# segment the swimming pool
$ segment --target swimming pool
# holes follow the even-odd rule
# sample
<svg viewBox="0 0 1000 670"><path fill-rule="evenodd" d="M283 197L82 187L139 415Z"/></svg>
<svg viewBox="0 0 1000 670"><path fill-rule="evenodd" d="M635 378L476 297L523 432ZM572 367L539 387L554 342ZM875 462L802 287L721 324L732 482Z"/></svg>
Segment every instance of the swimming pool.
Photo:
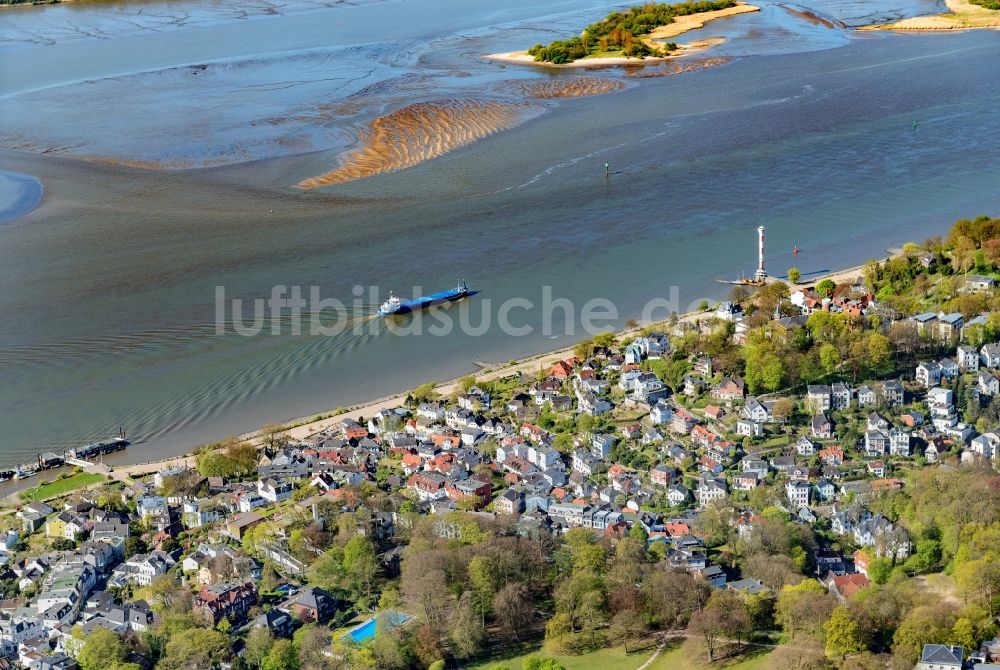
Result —
<svg viewBox="0 0 1000 670"><path fill-rule="evenodd" d="M354 642L360 644L375 637L377 626L377 617L372 617L344 635L350 638ZM396 627L406 622L410 617L407 615L399 612L389 611L384 614L384 621L390 627Z"/></svg>

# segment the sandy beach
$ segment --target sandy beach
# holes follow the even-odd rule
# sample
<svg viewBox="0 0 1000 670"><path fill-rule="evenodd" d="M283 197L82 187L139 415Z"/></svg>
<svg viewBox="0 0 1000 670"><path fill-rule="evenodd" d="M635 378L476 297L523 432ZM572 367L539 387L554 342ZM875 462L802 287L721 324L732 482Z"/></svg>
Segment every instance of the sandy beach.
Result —
<svg viewBox="0 0 1000 670"><path fill-rule="evenodd" d="M537 61L525 51L504 52L484 55L483 58L505 62L553 68L590 68L616 66L634 66L661 63L690 54L700 52L724 42L723 37L713 37L680 45L666 56L640 58L626 57L590 57L563 64L558 64ZM758 6L738 2L736 6L725 9L676 17L673 23L658 28L642 40L650 46L659 49L671 38L702 28L709 22L734 15L760 11Z"/></svg>
<svg viewBox="0 0 1000 670"><path fill-rule="evenodd" d="M736 15L761 11L758 6L738 2L736 6L714 11L703 12L676 17L672 23L655 29L649 36L653 41L665 41L690 31L703 28L708 22Z"/></svg>
<svg viewBox="0 0 1000 670"><path fill-rule="evenodd" d="M964 0L946 0L950 13L908 18L890 24L866 26L857 29L862 31L879 30L904 31L941 31L983 29L1000 29L1000 11L991 10Z"/></svg>

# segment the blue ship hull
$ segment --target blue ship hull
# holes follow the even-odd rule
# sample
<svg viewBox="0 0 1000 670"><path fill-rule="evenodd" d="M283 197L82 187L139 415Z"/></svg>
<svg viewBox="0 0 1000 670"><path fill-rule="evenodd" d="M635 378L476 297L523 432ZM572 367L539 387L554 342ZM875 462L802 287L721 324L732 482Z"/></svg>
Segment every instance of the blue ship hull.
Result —
<svg viewBox="0 0 1000 670"><path fill-rule="evenodd" d="M465 287L463 288L457 288L417 298L400 302L398 308L391 311L382 310L378 311L380 316L391 316L410 313L428 308L432 306L444 303L456 301L474 294L475 292Z"/></svg>

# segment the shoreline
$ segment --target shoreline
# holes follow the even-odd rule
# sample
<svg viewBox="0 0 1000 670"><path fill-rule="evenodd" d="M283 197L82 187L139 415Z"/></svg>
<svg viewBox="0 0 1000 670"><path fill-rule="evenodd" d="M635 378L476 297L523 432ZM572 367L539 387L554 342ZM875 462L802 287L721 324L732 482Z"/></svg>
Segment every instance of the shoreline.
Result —
<svg viewBox="0 0 1000 670"><path fill-rule="evenodd" d="M398 392L317 413L277 422L292 440L302 440L321 431L335 426L343 419L369 418L380 410L394 408L402 404L411 388ZM482 381L492 381L514 374L531 373L546 369L555 363L572 355L578 341L569 346L530 355L481 373L473 372L434 384L434 392L446 397L460 388L462 378L471 375ZM144 462L110 465L116 476L141 477L178 465L194 466L196 461L195 450L206 445L202 444L189 449L182 454ZM801 281L789 288L811 286L827 278L839 283L862 276L865 263L809 277L808 281ZM19 493L36 485L39 480L30 478L21 481L26 485L5 491L2 498L15 504L20 504ZM637 328L610 331L620 338L636 335L646 328L655 327L668 323L664 320L639 325ZM679 322L691 323L710 316L713 311L710 307L708 311L694 310L679 314ZM259 439L259 428L235 436L239 441L247 442ZM877 259L880 263L902 253L901 248L885 249ZM61 473L62 467L43 472ZM769 281L787 281L772 276ZM10 480L5 485L16 485L18 481ZM97 485L89 485L76 490L91 488ZM83 468L82 472L92 472L91 468Z"/></svg>
<svg viewBox="0 0 1000 670"><path fill-rule="evenodd" d="M511 63L563 69L617 66L637 66L662 63L688 54L697 53L725 42L725 37L711 37L679 45L677 49L664 56L652 56L641 58L620 56L598 57L587 57L567 63L559 64L543 61L538 61L525 50L481 55L485 59ZM658 49L662 47L667 39L679 36L690 31L701 29L710 22L731 16L760 11L760 6L739 2L736 6L725 9L686 15L677 17L672 23L656 28L648 35L642 38L643 43Z"/></svg>
<svg viewBox="0 0 1000 670"><path fill-rule="evenodd" d="M281 423L293 439L301 439L334 425L344 418L368 417L382 409L398 406L406 397L410 388L400 392L356 403L345 408L334 408L329 411L300 417ZM528 356L479 374L472 372L479 380L490 381L517 373L537 371L571 355L577 343L572 345ZM127 474L138 473L151 473L170 465L185 462L193 462L195 456L189 452L183 455L140 464L117 466L114 471ZM840 283L863 275L864 263L810 277L807 281L792 286L804 287L814 285L825 278ZM468 374L434 384L435 392L447 396L458 388L462 378ZM635 335L644 329L667 323L658 320L635 328L612 331L620 338ZM694 322L712 313L711 309L707 311L694 310L679 315L679 322ZM256 439L259 431L255 430L237 436L243 441ZM885 253L877 259L882 262L898 254L899 250L885 250Z"/></svg>
<svg viewBox="0 0 1000 670"><path fill-rule="evenodd" d="M965 0L944 0L951 13L944 13L912 17L886 24L877 24L859 27L854 30L865 32L878 31L901 32L941 32L992 29L1000 29L1000 11L988 9Z"/></svg>

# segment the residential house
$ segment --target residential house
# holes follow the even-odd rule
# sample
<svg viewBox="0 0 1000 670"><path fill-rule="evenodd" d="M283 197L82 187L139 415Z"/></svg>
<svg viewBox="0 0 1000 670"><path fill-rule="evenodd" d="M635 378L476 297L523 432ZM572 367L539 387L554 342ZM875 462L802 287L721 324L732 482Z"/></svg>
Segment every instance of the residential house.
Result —
<svg viewBox="0 0 1000 670"><path fill-rule="evenodd" d="M829 573L825 583L830 593L837 597L841 602L845 602L851 598L854 594L868 586L870 582L865 575L858 573L839 575L835 575Z"/></svg>
<svg viewBox="0 0 1000 670"><path fill-rule="evenodd" d="M808 506L810 497L811 487L807 481L795 480L786 483L786 494L791 504L795 507L804 506Z"/></svg>
<svg viewBox="0 0 1000 670"><path fill-rule="evenodd" d="M336 612L338 600L333 594L319 587L308 587L296 596L290 605L291 610L295 617L302 621L308 621L318 623L323 623L330 619Z"/></svg>
<svg viewBox="0 0 1000 670"><path fill-rule="evenodd" d="M905 391L903 386L898 380L890 380L883 383L883 402L888 406L896 406L904 404L905 400Z"/></svg>
<svg viewBox="0 0 1000 670"><path fill-rule="evenodd" d="M807 385L807 392L806 403L813 413L820 413L831 409L832 401L832 391L829 385Z"/></svg>
<svg viewBox="0 0 1000 670"><path fill-rule="evenodd" d="M253 511L239 513L236 515L225 524L225 533L230 537L238 541L240 541L248 529L263 521L264 517Z"/></svg>
<svg viewBox="0 0 1000 670"><path fill-rule="evenodd" d="M493 501L493 508L496 513L509 515L518 514L524 511L524 496L523 491L508 488Z"/></svg>
<svg viewBox="0 0 1000 670"><path fill-rule="evenodd" d="M686 504L690 498L690 492L686 487L680 484L674 484L668 487L667 498L671 505L678 506Z"/></svg>
<svg viewBox="0 0 1000 670"><path fill-rule="evenodd" d="M740 418L742 419L737 420L735 427L737 434L749 437L761 437L764 433L764 427L762 423Z"/></svg>
<svg viewBox="0 0 1000 670"><path fill-rule="evenodd" d="M286 612L278 608L274 608L261 614L254 620L253 625L256 628L267 628L275 638L291 638L294 628L294 622L291 616Z"/></svg>
<svg viewBox="0 0 1000 670"><path fill-rule="evenodd" d="M650 420L655 425L663 425L671 421L673 415L673 411L667 403L661 400L654 405L653 406L650 411Z"/></svg>
<svg viewBox="0 0 1000 670"><path fill-rule="evenodd" d="M909 431L895 427L888 432L889 440L889 451L891 455L905 457L911 456L911 434Z"/></svg>
<svg viewBox="0 0 1000 670"><path fill-rule="evenodd" d="M710 473L705 472L700 475L699 480L699 485L696 494L697 500L702 507L714 500L724 499L728 493L728 486L725 480L714 476Z"/></svg>
<svg viewBox="0 0 1000 670"><path fill-rule="evenodd" d="M818 498L823 501L828 501L834 499L836 490L835 486L832 481L826 478L822 478L816 483L815 487Z"/></svg>
<svg viewBox="0 0 1000 670"><path fill-rule="evenodd" d="M612 434L595 433L591 439L591 452L594 457L605 461L610 456L611 450L615 442L615 438Z"/></svg>
<svg viewBox="0 0 1000 670"><path fill-rule="evenodd" d="M820 449L819 455L821 462L831 466L838 466L844 463L844 453L841 447L835 445Z"/></svg>
<svg viewBox="0 0 1000 670"><path fill-rule="evenodd" d="M745 383L741 378L735 377L726 377L721 380L712 390L710 394L716 399L722 401L727 401L740 400L744 398L746 391Z"/></svg>
<svg viewBox="0 0 1000 670"><path fill-rule="evenodd" d="M962 670L965 654L964 647L936 644L925 644L922 650L920 661L914 670Z"/></svg>
<svg viewBox="0 0 1000 670"><path fill-rule="evenodd" d="M979 353L976 348L969 345L958 345L956 355L958 366L964 372L974 372L979 370L980 358Z"/></svg>
<svg viewBox="0 0 1000 670"><path fill-rule="evenodd" d="M967 275L964 282L963 289L966 292L976 293L990 290L995 286L996 282L994 278L982 275L975 274L973 275Z"/></svg>
<svg viewBox="0 0 1000 670"><path fill-rule="evenodd" d="M796 451L798 455L805 456L810 456L814 454L816 450L816 444L804 435L799 437L796 443Z"/></svg>
<svg viewBox="0 0 1000 670"><path fill-rule="evenodd" d="M858 388L856 394L858 405L860 407L869 407L877 405L877 397L875 392L869 385L863 385Z"/></svg>
<svg viewBox="0 0 1000 670"><path fill-rule="evenodd" d="M908 320L915 323L919 334L924 335L922 334L932 335L936 333L937 318L937 314L930 312L914 315Z"/></svg>
<svg viewBox="0 0 1000 670"><path fill-rule="evenodd" d="M271 503L276 503L291 498L293 489L291 483L270 478L257 481L257 492L260 497Z"/></svg>
<svg viewBox="0 0 1000 670"><path fill-rule="evenodd" d="M984 396L992 397L1000 394L1000 381L994 373L988 370L980 370L977 376L977 389L980 394Z"/></svg>
<svg viewBox="0 0 1000 670"><path fill-rule="evenodd" d="M920 362L917 366L915 376L917 382L926 388L930 388L939 384L942 377L942 372L941 367L937 362L932 361L928 362Z"/></svg>
<svg viewBox="0 0 1000 670"><path fill-rule="evenodd" d="M982 346L980 350L980 359L982 366L992 369L996 369L1000 368L1000 343L987 343Z"/></svg>
<svg viewBox="0 0 1000 670"><path fill-rule="evenodd" d="M958 340L964 321L962 314L957 312L946 314L942 312L937 316L937 334L940 339L945 340Z"/></svg>
<svg viewBox="0 0 1000 670"><path fill-rule="evenodd" d="M743 419L756 423L765 423L773 419L768 407L759 401L756 397L751 396L746 399L745 404L741 410L740 414Z"/></svg>
<svg viewBox="0 0 1000 670"><path fill-rule="evenodd" d="M203 586L193 601L192 610L206 622L213 626L217 624L224 618L237 623L241 621L249 610L257 602L257 591L252 581L241 584L227 583L221 583L209 586Z"/></svg>
<svg viewBox="0 0 1000 670"><path fill-rule="evenodd" d="M670 485L677 475L677 471L661 463L653 467L650 471L650 479L653 484L665 487Z"/></svg>
<svg viewBox="0 0 1000 670"><path fill-rule="evenodd" d="M833 433L833 425L830 419L824 414L820 414L813 416L811 423L811 432L812 436L818 439L828 439L832 437Z"/></svg>
<svg viewBox="0 0 1000 670"><path fill-rule="evenodd" d="M853 397L853 392L851 388L845 384L839 382L831 385L831 403L833 409L843 409L849 407L851 401Z"/></svg>
<svg viewBox="0 0 1000 670"><path fill-rule="evenodd" d="M955 360L948 358L944 358L937 362L941 369L941 375L942 379L953 379L957 378L961 371L959 365Z"/></svg>

